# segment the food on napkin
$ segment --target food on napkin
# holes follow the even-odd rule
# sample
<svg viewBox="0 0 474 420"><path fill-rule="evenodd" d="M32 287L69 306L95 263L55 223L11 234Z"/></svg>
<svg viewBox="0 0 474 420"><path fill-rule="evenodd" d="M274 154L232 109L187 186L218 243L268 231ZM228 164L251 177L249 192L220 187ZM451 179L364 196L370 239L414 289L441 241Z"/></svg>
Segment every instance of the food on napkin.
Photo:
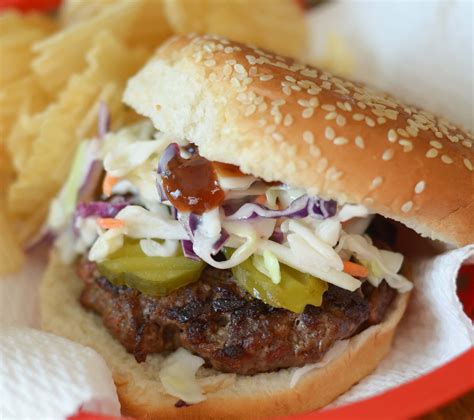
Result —
<svg viewBox="0 0 474 420"><path fill-rule="evenodd" d="M5 200L7 222L18 240L11 244L5 236L0 236L0 249L11 247L13 259L6 264L0 261L0 274L17 271L21 264L21 259L15 256L35 242L45 221L51 199L56 195L69 170L76 147L82 139L94 134L99 102L104 101L108 105L114 129L131 123L136 116L120 103L126 80L140 68L162 42L174 32L207 31L254 43L281 53L299 54L306 45L306 30L302 12L293 0L280 0L254 7L252 1L236 2L207 1L200 4L200 12L212 7L212 19L204 20L189 9L189 1L169 2L150 0L65 0L56 17L36 14L23 14L10 10L0 12L0 57L10 64L0 68L0 200Z"/></svg>
<svg viewBox="0 0 474 420"><path fill-rule="evenodd" d="M126 413L137 415L187 416L262 417L306 411L324 406L374 370L389 350L395 330L405 309L412 285L406 256L396 250L396 221L426 236L462 246L473 241L474 224L471 217L472 135L444 120L385 94L287 58L211 35L175 37L160 48L140 72L128 81L124 101L149 119L108 134L102 125L99 136L79 144L69 177L50 208L48 228L56 237L56 250L46 274L41 292L44 328L94 347L104 355L113 372Z"/></svg>

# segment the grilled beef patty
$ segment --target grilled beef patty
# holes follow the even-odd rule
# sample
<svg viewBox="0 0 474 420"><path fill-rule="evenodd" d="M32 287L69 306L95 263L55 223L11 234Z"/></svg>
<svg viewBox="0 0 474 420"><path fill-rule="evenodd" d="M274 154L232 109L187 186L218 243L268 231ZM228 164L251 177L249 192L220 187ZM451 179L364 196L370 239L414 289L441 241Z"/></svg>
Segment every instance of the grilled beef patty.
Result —
<svg viewBox="0 0 474 420"><path fill-rule="evenodd" d="M104 324L111 334L140 362L146 359L147 354L172 350L183 347L205 359L207 365L223 372L233 372L241 374L255 374L319 361L336 341L350 337L369 326L380 322L396 292L384 282L376 289L365 281L361 289L353 293L331 285L324 296L322 307L307 306L304 312L299 314L283 309L274 308L254 298L236 284L230 270L219 270L209 267L205 269L200 280L176 291L165 297L151 297L125 286L115 286L99 273L94 263L83 261L78 265L78 272L85 285L80 300L83 306L101 315Z"/></svg>

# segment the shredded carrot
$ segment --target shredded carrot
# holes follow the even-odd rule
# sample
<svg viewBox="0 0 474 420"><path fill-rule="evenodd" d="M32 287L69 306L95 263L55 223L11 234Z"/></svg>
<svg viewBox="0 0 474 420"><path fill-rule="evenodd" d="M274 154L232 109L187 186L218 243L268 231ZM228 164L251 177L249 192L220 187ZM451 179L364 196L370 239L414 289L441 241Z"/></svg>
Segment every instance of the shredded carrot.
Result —
<svg viewBox="0 0 474 420"><path fill-rule="evenodd" d="M101 228L106 229L114 229L119 228L125 225L125 223L123 220L111 218L99 218L98 220L97 218L97 223Z"/></svg>
<svg viewBox="0 0 474 420"><path fill-rule="evenodd" d="M104 178L102 187L103 191L103 192L106 196L110 196L112 193L112 189L115 184L119 181L119 178L106 174L105 178Z"/></svg>
<svg viewBox="0 0 474 420"><path fill-rule="evenodd" d="M349 261L343 261L343 265L344 265L343 271L355 277L367 277L368 273L368 269L365 267L359 264Z"/></svg>
<svg viewBox="0 0 474 420"><path fill-rule="evenodd" d="M267 195L264 194L260 195L256 198L254 202L261 205L266 205L266 196Z"/></svg>

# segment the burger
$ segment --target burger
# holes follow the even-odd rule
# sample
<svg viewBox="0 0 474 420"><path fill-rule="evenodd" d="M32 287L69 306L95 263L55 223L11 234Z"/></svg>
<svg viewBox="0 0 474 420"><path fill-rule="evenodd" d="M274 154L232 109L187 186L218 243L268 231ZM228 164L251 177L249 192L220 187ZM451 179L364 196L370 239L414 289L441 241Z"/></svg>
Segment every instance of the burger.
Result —
<svg viewBox="0 0 474 420"><path fill-rule="evenodd" d="M308 411L328 404L374 370L389 351L396 328L406 308L412 285L404 255L397 250L397 225L405 225L423 236L461 246L474 241L472 186L472 135L443 119L367 87L267 51L212 35L174 37L157 50L149 62L128 82L123 101L146 119L115 132L107 132L107 108L101 107L98 137L80 143L66 184L52 204L48 224L57 241L40 290L43 328L97 349L112 370L124 414L148 418L257 418Z"/></svg>

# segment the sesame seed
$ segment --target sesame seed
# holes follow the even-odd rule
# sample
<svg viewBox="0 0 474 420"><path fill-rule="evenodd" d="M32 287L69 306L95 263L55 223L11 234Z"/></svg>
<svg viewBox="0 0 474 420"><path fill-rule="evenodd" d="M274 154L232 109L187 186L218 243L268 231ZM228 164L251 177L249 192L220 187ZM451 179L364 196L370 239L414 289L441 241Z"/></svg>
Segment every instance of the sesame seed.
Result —
<svg viewBox="0 0 474 420"><path fill-rule="evenodd" d="M365 115L358 113L356 113L352 115L352 118L356 121L361 121L365 119Z"/></svg>
<svg viewBox="0 0 474 420"><path fill-rule="evenodd" d="M386 110L385 111L385 117L386 117L392 120L396 120L398 116L398 112L396 110L388 109Z"/></svg>
<svg viewBox="0 0 474 420"><path fill-rule="evenodd" d="M312 132L310 131L304 131L303 135L303 139L306 143L311 144L314 142L314 136Z"/></svg>
<svg viewBox="0 0 474 420"><path fill-rule="evenodd" d="M326 179L334 181L338 180L342 175L342 172L337 170L335 167L332 167L328 169L325 175Z"/></svg>
<svg viewBox="0 0 474 420"><path fill-rule="evenodd" d="M324 81L321 85L322 88L328 90L332 89L331 88L331 83L327 81Z"/></svg>
<svg viewBox="0 0 474 420"><path fill-rule="evenodd" d="M361 149L364 149L365 146L363 138L360 136L356 136L355 141L356 146Z"/></svg>
<svg viewBox="0 0 474 420"><path fill-rule="evenodd" d="M216 61L214 59L204 60L204 65L208 67L211 67L216 65Z"/></svg>
<svg viewBox="0 0 474 420"><path fill-rule="evenodd" d="M436 149L432 148L428 150L425 156L428 158L434 158L438 155L438 151Z"/></svg>
<svg viewBox="0 0 474 420"><path fill-rule="evenodd" d="M313 87L307 90L307 92L308 94L313 95L317 95L319 94L321 90L320 88Z"/></svg>
<svg viewBox="0 0 474 420"><path fill-rule="evenodd" d="M382 158L384 161L388 161L393 158L394 153L393 149L388 149L386 150L385 150L382 156Z"/></svg>
<svg viewBox="0 0 474 420"><path fill-rule="evenodd" d="M315 157L319 157L321 154L321 153L320 149L316 146L315 145L311 145L310 148L310 154Z"/></svg>
<svg viewBox="0 0 474 420"><path fill-rule="evenodd" d="M380 186L383 182L383 178L380 176L378 176L374 178L371 183L370 190L372 190Z"/></svg>
<svg viewBox="0 0 474 420"><path fill-rule="evenodd" d="M344 103L338 101L337 103L336 101L336 106L343 111L346 111Z"/></svg>
<svg viewBox="0 0 474 420"><path fill-rule="evenodd" d="M278 107L286 104L286 100L282 98L278 99L272 101L272 105Z"/></svg>
<svg viewBox="0 0 474 420"><path fill-rule="evenodd" d="M366 124L370 127L374 127L375 125L375 124L374 120L369 117L366 117L365 120Z"/></svg>
<svg viewBox="0 0 474 420"><path fill-rule="evenodd" d="M418 133L418 129L412 126L411 126L407 127L407 129L408 133L414 137L416 137Z"/></svg>
<svg viewBox="0 0 474 420"><path fill-rule="evenodd" d="M413 150L413 143L409 140L405 139L401 139L400 141L399 139L399 144L403 146L404 153L405 152L409 152Z"/></svg>
<svg viewBox="0 0 474 420"><path fill-rule="evenodd" d="M441 143L438 141L432 140L434 141L430 141L429 144L433 147L437 149L441 149L443 147Z"/></svg>
<svg viewBox="0 0 474 420"><path fill-rule="evenodd" d="M326 169L328 164L328 160L325 158L321 158L316 165L316 169L318 173L322 173ZM311 149L310 147L310 151L311 153Z"/></svg>
<svg viewBox="0 0 474 420"><path fill-rule="evenodd" d="M274 120L275 124L279 125L282 121L282 117L283 118L281 113L277 110L274 114Z"/></svg>
<svg viewBox="0 0 474 420"><path fill-rule="evenodd" d="M309 105L313 107L317 107L319 106L319 102L318 98L311 98L309 101Z"/></svg>
<svg viewBox="0 0 474 420"><path fill-rule="evenodd" d="M302 117L307 119L313 116L314 110L312 107L307 107L309 108L305 108L302 113Z"/></svg>
<svg viewBox="0 0 474 420"><path fill-rule="evenodd" d="M259 104L258 109L259 112L263 112L267 110L268 106L264 101L263 103Z"/></svg>
<svg viewBox="0 0 474 420"><path fill-rule="evenodd" d="M336 124L340 126L344 126L346 123L346 118L344 116L340 115L339 114L336 118Z"/></svg>
<svg viewBox="0 0 474 420"><path fill-rule="evenodd" d="M282 90L284 94L288 96L291 95L291 90L289 86L284 86Z"/></svg>
<svg viewBox="0 0 474 420"><path fill-rule="evenodd" d="M277 132L273 132L275 133L272 133L272 138L277 141L280 142L284 140L284 138L282 134Z"/></svg>
<svg viewBox="0 0 474 420"><path fill-rule="evenodd" d="M231 84L233 87L240 88L240 83L238 79L234 77L232 77L231 80Z"/></svg>
<svg viewBox="0 0 474 420"><path fill-rule="evenodd" d="M408 201L404 203L401 208L402 212L406 213L410 211L413 207L413 203L412 201Z"/></svg>
<svg viewBox="0 0 474 420"><path fill-rule="evenodd" d="M301 91L301 88L299 86L295 85L291 85L290 88L293 90L297 91Z"/></svg>
<svg viewBox="0 0 474 420"><path fill-rule="evenodd" d="M229 46L228 46L224 48L224 52L228 54L232 53L233 52L233 48Z"/></svg>
<svg viewBox="0 0 474 420"><path fill-rule="evenodd" d="M256 63L256 57L251 55L247 55L245 56L248 62L252 65Z"/></svg>
<svg viewBox="0 0 474 420"><path fill-rule="evenodd" d="M344 145L348 143L350 141L347 138L343 137L336 137L334 140L334 144L337 145Z"/></svg>
<svg viewBox="0 0 474 420"><path fill-rule="evenodd" d="M463 142L462 140L462 145L468 148L471 148L472 146L472 142L469 140L464 140Z"/></svg>
<svg viewBox="0 0 474 420"><path fill-rule="evenodd" d="M328 125L325 129L325 137L329 140L333 140L335 137L335 132L333 128L329 126Z"/></svg>
<svg viewBox="0 0 474 420"><path fill-rule="evenodd" d="M244 113L244 117L245 115L246 117L251 115L255 112L257 108L255 104L250 104L246 109Z"/></svg>
<svg viewBox="0 0 474 420"><path fill-rule="evenodd" d="M272 133L276 130L276 126L274 125L270 125L266 127L264 131L264 134L268 135Z"/></svg>
<svg viewBox="0 0 474 420"><path fill-rule="evenodd" d="M314 70L306 69L304 69L300 71L300 74L304 76L311 77L317 77L317 72Z"/></svg>
<svg viewBox="0 0 474 420"><path fill-rule="evenodd" d="M419 194L424 191L426 185L425 181L421 180L423 181L419 181L415 186L414 190L416 194Z"/></svg>
<svg viewBox="0 0 474 420"><path fill-rule="evenodd" d="M389 141L393 143L397 141L397 138L398 136L395 130L394 129L390 129L387 134L387 137Z"/></svg>
<svg viewBox="0 0 474 420"><path fill-rule="evenodd" d="M357 101L357 106L361 109L366 109L366 107L367 107L365 103L361 101L359 101L358 103Z"/></svg>
<svg viewBox="0 0 474 420"><path fill-rule="evenodd" d="M223 73L225 77L227 77L231 75L233 70L231 66L229 64L225 64L223 67Z"/></svg>
<svg viewBox="0 0 474 420"><path fill-rule="evenodd" d="M325 119L327 120L331 120L336 118L337 117L337 113L335 112L328 112L330 113L326 114Z"/></svg>
<svg viewBox="0 0 474 420"><path fill-rule="evenodd" d="M382 117L378 117L377 119L377 123L380 125L381 125L387 122L386 118Z"/></svg>
<svg viewBox="0 0 474 420"><path fill-rule="evenodd" d="M398 134L404 137L410 137L410 135L405 129L399 128L398 127L397 132Z"/></svg>
<svg viewBox="0 0 474 420"><path fill-rule="evenodd" d="M286 114L283 122L284 126L288 127L292 125L293 121L293 116L292 118L291 114Z"/></svg>
<svg viewBox="0 0 474 420"><path fill-rule="evenodd" d="M337 108L333 105L329 104L324 104L320 107L324 110L327 111L335 111L336 109Z"/></svg>
<svg viewBox="0 0 474 420"><path fill-rule="evenodd" d="M447 164L449 164L453 163L453 161L448 155L444 154L441 157L441 161Z"/></svg>
<svg viewBox="0 0 474 420"><path fill-rule="evenodd" d="M309 101L304 99L300 99L296 102L301 106L304 107L308 107L309 105Z"/></svg>
<svg viewBox="0 0 474 420"><path fill-rule="evenodd" d="M352 111L352 107L350 103L346 101L344 104L346 111L350 112Z"/></svg>
<svg viewBox="0 0 474 420"><path fill-rule="evenodd" d="M464 158L463 163L464 161L464 164L468 170L473 171L473 165L469 159L468 158Z"/></svg>
<svg viewBox="0 0 474 420"><path fill-rule="evenodd" d="M436 137L441 138L443 137L443 133L439 132L441 131L436 131L435 134Z"/></svg>
<svg viewBox="0 0 474 420"><path fill-rule="evenodd" d="M259 79L262 81L268 81L272 79L273 79L273 75L269 74L264 74L259 77Z"/></svg>
<svg viewBox="0 0 474 420"><path fill-rule="evenodd" d="M245 74L247 73L244 67L240 64L236 64L235 63L234 68L236 72L241 74Z"/></svg>
<svg viewBox="0 0 474 420"><path fill-rule="evenodd" d="M296 80L294 77L287 75L286 74L285 78L287 81L294 82L295 84Z"/></svg>

